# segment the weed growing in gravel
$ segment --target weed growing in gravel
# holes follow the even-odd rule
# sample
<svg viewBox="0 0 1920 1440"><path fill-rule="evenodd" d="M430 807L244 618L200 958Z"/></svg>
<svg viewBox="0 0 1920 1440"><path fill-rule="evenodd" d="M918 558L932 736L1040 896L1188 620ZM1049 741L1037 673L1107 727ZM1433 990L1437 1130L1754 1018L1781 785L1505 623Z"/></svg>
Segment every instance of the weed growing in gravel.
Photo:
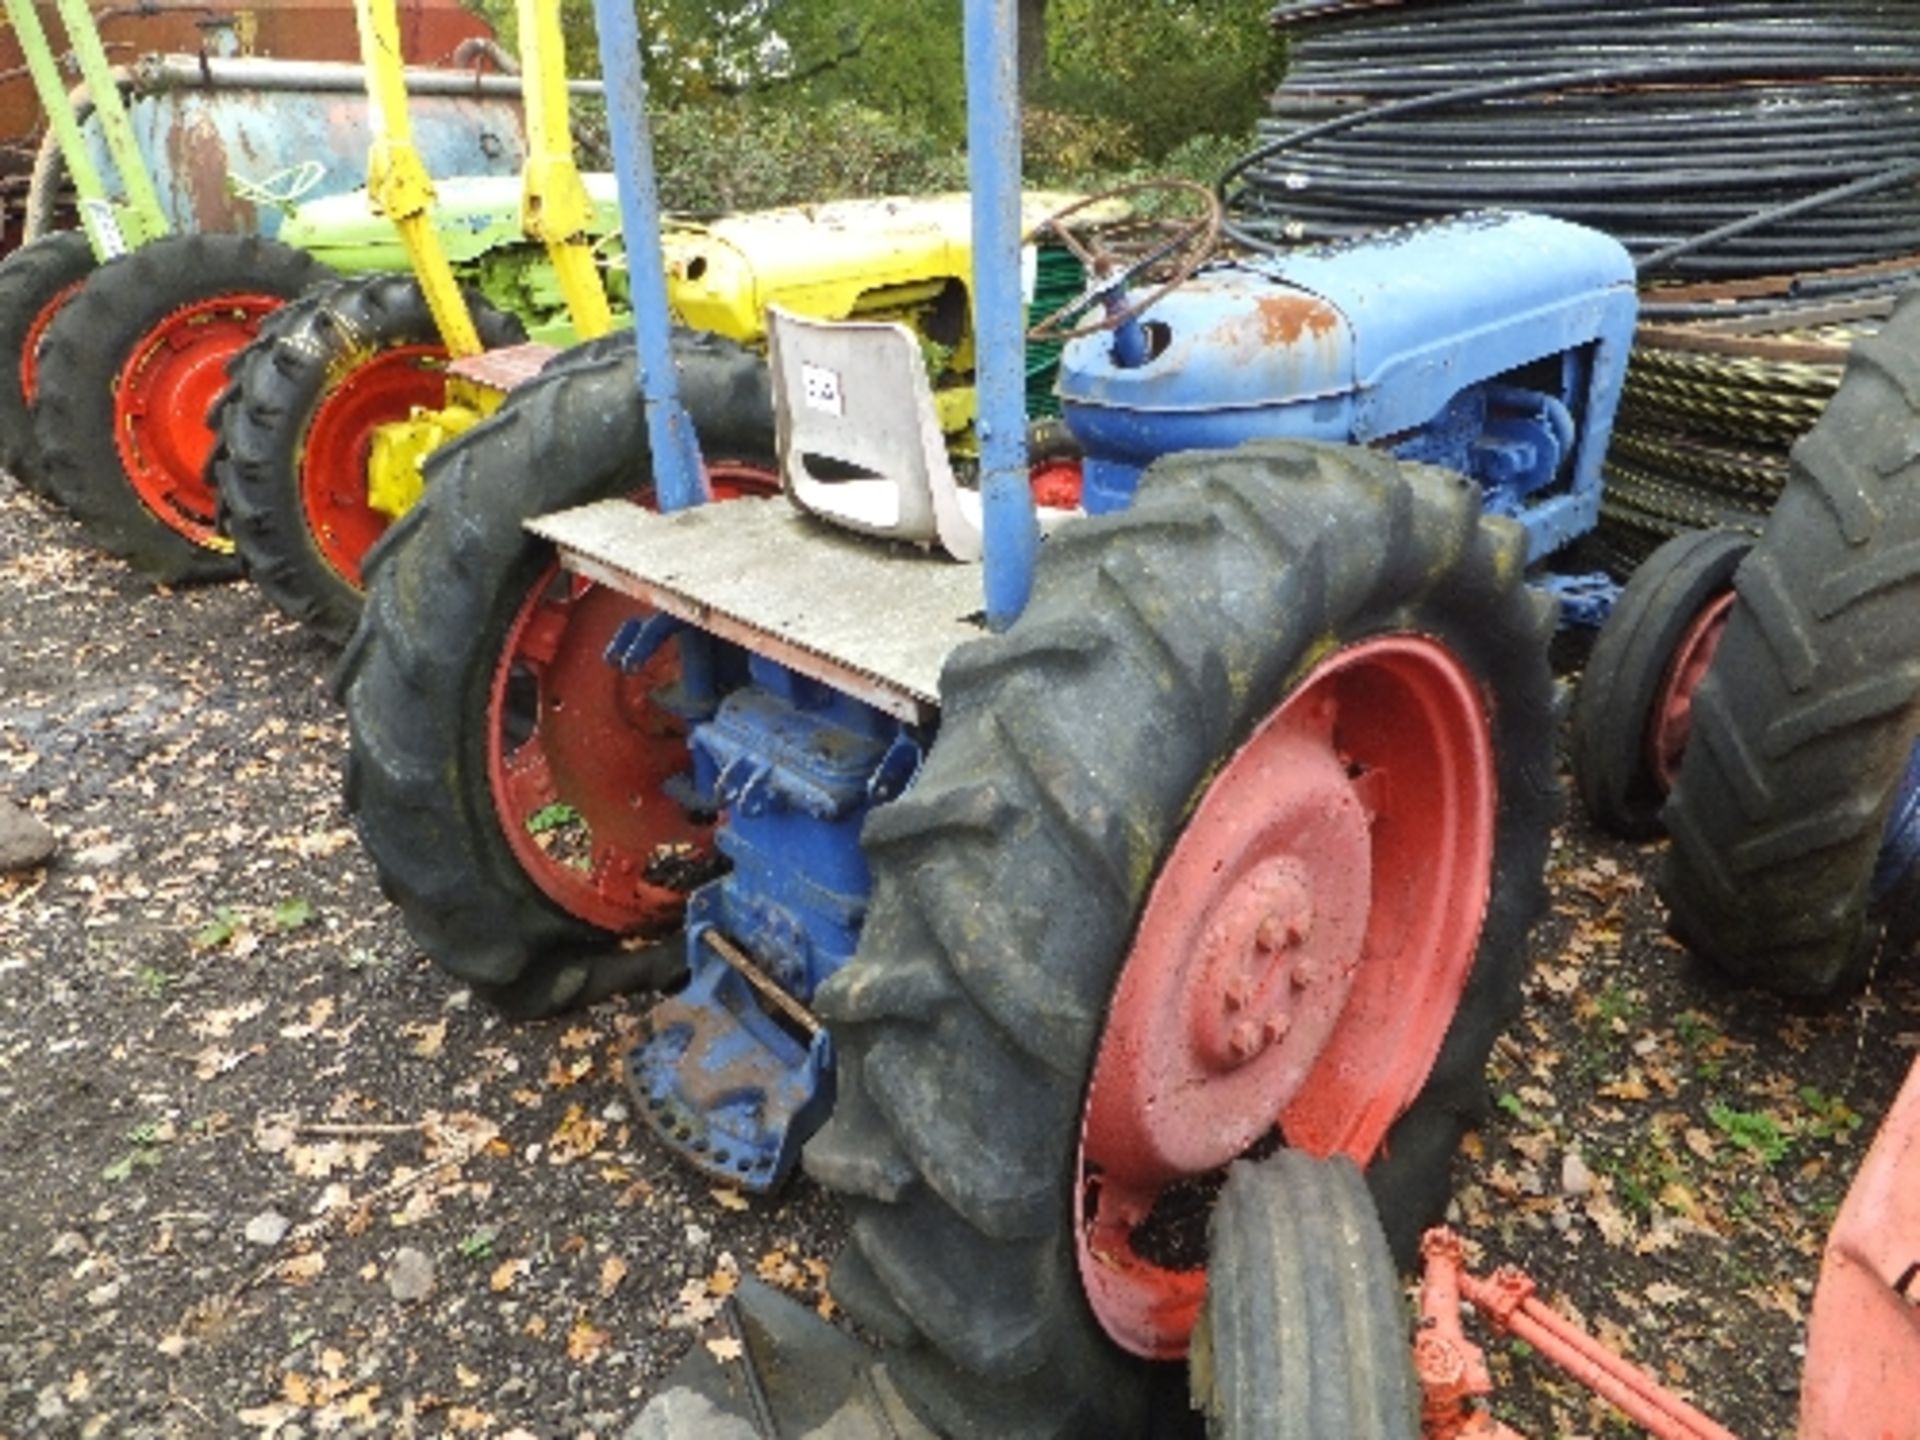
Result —
<svg viewBox="0 0 1920 1440"><path fill-rule="evenodd" d="M136 1169L156 1167L160 1162L161 1147L174 1137L173 1125L165 1121L148 1121L137 1125L126 1133L132 1148L102 1170L102 1178L110 1182L118 1183L129 1179Z"/></svg>
<svg viewBox="0 0 1920 1440"><path fill-rule="evenodd" d="M1803 1128L1807 1134L1820 1139L1829 1139L1856 1131L1863 1125L1863 1119L1836 1096L1829 1096L1813 1085L1803 1085L1796 1091L1797 1097L1808 1112L1809 1117Z"/></svg>
<svg viewBox="0 0 1920 1440"><path fill-rule="evenodd" d="M1742 1111L1719 1101L1708 1107L1708 1117L1737 1147L1747 1151L1769 1167L1783 1160L1792 1147L1792 1136L1786 1131L1777 1117L1766 1111Z"/></svg>

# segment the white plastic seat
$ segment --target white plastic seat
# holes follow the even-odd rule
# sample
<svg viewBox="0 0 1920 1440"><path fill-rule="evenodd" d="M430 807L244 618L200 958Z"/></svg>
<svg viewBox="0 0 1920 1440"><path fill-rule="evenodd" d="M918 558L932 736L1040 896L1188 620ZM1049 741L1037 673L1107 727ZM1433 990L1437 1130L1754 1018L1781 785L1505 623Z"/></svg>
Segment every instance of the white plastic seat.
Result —
<svg viewBox="0 0 1920 1440"><path fill-rule="evenodd" d="M868 321L821 321L769 306L767 327L782 480L791 499L805 511L845 528L926 547L937 546L958 561L978 561L982 551L981 496L955 483L919 339L903 324ZM1043 529L1077 512L1046 509L1040 516Z"/></svg>

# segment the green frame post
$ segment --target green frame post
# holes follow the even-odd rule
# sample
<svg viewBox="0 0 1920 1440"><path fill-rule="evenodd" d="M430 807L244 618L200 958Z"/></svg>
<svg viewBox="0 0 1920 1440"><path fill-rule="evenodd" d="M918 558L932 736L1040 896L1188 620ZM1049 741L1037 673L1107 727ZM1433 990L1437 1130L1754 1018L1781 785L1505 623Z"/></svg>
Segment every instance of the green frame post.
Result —
<svg viewBox="0 0 1920 1440"><path fill-rule="evenodd" d="M18 37L34 86L59 144L70 180L79 196L81 218L96 258L104 262L172 231L140 154L129 117L96 25L84 0L56 0L62 25L77 60L111 158L119 173L124 196L111 194L85 143L78 114L32 0L4 0L6 14Z"/></svg>

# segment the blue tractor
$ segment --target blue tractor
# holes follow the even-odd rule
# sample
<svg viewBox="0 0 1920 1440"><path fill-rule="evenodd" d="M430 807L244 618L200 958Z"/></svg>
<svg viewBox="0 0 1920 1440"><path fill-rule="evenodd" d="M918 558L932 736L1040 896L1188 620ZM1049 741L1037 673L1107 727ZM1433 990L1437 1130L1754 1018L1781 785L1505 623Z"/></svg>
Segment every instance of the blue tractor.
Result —
<svg viewBox="0 0 1920 1440"><path fill-rule="evenodd" d="M769 358L669 328L634 18L617 3L598 11L635 288L636 340L570 353L432 462L425 499L371 556L369 607L341 671L354 739L348 793L364 838L425 948L504 1007L543 1010L640 980L667 986L629 1063L631 1085L660 1140L708 1175L765 1191L798 1164L847 1201L853 1231L832 1283L922 1417L952 1435L1138 1434L1155 1367L1185 1353L1206 1282L1193 1224L1231 1160L1284 1145L1361 1163L1402 1258L1443 1205L1454 1146L1483 1103L1487 1051L1516 1008L1556 797L1547 559L1591 524L1637 306L1629 257L1606 236L1534 215L1478 214L1299 254L1211 256L1218 213L1203 194L1188 223L1121 249L1060 221L1096 280L1067 319L1059 396L1083 455L1080 493L1034 504L1022 400L1023 302L1014 0L968 0L979 464L958 475L941 442L919 341L899 326L770 317ZM562 813L538 836L503 832L485 777L520 764L530 785L562 763L593 767L622 822L647 823L655 847L622 883L671 898L680 934L607 935L512 885L474 889L530 841L591 861L597 836ZM526 760L515 742L557 711L600 716L589 752Z"/></svg>

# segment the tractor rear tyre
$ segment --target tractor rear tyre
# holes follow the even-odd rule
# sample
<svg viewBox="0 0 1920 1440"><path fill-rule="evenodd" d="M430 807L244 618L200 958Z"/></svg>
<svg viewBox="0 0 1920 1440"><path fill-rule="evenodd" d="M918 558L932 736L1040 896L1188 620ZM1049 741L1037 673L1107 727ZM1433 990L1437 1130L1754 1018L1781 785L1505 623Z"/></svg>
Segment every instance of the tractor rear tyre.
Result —
<svg viewBox="0 0 1920 1440"><path fill-rule="evenodd" d="M1659 811L1672 784L1691 729L1691 701L1723 633L1733 598L1733 575L1753 544L1752 535L1728 530L1689 531L1661 544L1633 573L1593 645L1574 703L1571 727L1571 758L1576 787L1592 821L1599 827L1624 838L1639 839L1661 834Z"/></svg>
<svg viewBox="0 0 1920 1440"><path fill-rule="evenodd" d="M1692 737L1663 817L1673 841L1659 883L1676 937L1740 981L1799 996L1825 996L1862 977L1877 954L1889 919L1890 885L1874 883L1888 824L1920 726L1920 446L1920 300L1909 298L1877 335L1856 341L1838 390L1820 419L1792 450L1789 481L1735 583L1737 598L1713 664L1694 696Z"/></svg>
<svg viewBox="0 0 1920 1440"><path fill-rule="evenodd" d="M287 308L295 312L275 338L257 339L235 371L235 392L221 407L218 484L227 526L246 574L282 612L313 627L333 644L345 643L364 602L363 558L391 520L368 504L368 467L375 430L419 408L438 410L446 405L446 350L417 280L407 275L379 274L337 283ZM471 294L466 299L483 343L489 349L525 341L521 322Z"/></svg>
<svg viewBox="0 0 1920 1440"><path fill-rule="evenodd" d="M91 247L83 231L56 231L25 245L0 262L0 464L34 493L44 492L42 459L33 429L31 407L37 388L41 345L54 316L95 268Z"/></svg>
<svg viewBox="0 0 1920 1440"><path fill-rule="evenodd" d="M870 816L862 837L876 881L857 956L816 995L837 1052L835 1113L804 1153L810 1174L845 1197L853 1226L832 1283L851 1316L893 1347L888 1367L935 1430L959 1437L1138 1435L1156 1360L1182 1357L1205 1290L1196 1219L1230 1161L1274 1141L1362 1162L1397 1254L1410 1265L1421 1229L1443 1210L1458 1137L1485 1110L1484 1062L1518 1006L1527 932L1545 904L1542 870L1557 794L1553 762L1552 603L1523 586L1523 539L1509 522L1481 517L1477 488L1459 476L1364 451L1290 443L1172 456L1152 466L1131 509L1059 528L1042 549L1031 606L1007 635L963 647L946 664L940 733L912 790Z"/></svg>
<svg viewBox="0 0 1920 1440"><path fill-rule="evenodd" d="M597 996L633 959L621 944L677 927L684 898L671 882L649 881L650 859L670 856L683 871L706 848L710 817L689 816L659 791L663 780L687 767L685 726L655 703L653 693L672 679L672 647L639 675L623 676L601 657L623 620L647 610L638 602L559 571L552 547L521 528L528 517L651 488L651 467L629 333L571 351L510 396L499 412L431 457L424 500L394 525L368 555L368 603L336 677L350 723L347 801L388 896L427 955L503 1010L522 1017L550 1013ZM763 361L716 336L676 336L683 398L697 428L718 495L731 477L763 490L774 483L771 393Z"/></svg>
<svg viewBox="0 0 1920 1440"><path fill-rule="evenodd" d="M214 440L205 417L226 382L226 360L253 339L263 318L331 273L308 254L258 237L190 235L162 238L98 269L59 312L47 330L33 412L48 491L78 518L93 541L161 583L231 578L238 570L231 543L218 533L216 500L203 475Z"/></svg>
<svg viewBox="0 0 1920 1440"><path fill-rule="evenodd" d="M1321 1161L1297 1151L1281 1151L1263 1162L1236 1162L1230 1169L1209 1225L1207 1301L1189 1361L1193 1404L1206 1415L1211 1440L1419 1440L1421 1397L1412 1359L1408 1322L1392 1260L1371 1196L1357 1168L1344 1155Z"/></svg>

